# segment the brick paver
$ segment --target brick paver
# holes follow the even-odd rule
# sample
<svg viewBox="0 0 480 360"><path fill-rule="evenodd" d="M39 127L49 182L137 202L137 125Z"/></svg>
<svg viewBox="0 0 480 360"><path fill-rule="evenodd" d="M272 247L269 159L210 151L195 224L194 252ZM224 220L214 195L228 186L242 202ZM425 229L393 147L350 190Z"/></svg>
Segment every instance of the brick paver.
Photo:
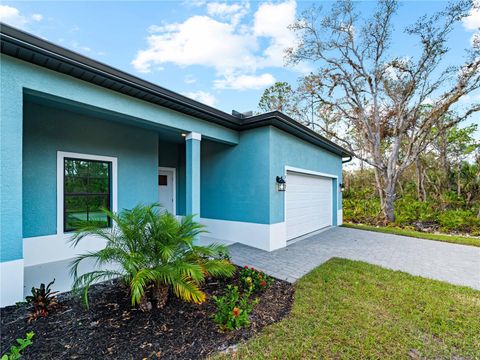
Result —
<svg viewBox="0 0 480 360"><path fill-rule="evenodd" d="M337 257L363 261L395 270L400 270L411 274L444 281L460 285L464 285L480 290L480 248L401 236L340 227L333 228L312 236L283 248L272 252L268 252L237 243L230 246L232 261L239 265L251 265L275 277L293 282L332 257Z"/></svg>

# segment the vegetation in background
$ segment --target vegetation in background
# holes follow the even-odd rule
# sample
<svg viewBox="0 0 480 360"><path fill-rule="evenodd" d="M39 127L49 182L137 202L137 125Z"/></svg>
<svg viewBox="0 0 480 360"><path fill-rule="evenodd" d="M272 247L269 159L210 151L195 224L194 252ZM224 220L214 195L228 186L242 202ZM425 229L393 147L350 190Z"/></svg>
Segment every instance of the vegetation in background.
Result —
<svg viewBox="0 0 480 360"><path fill-rule="evenodd" d="M416 238L439 241L451 243L475 246L480 247L480 238L476 237L468 236L464 236L441 234L428 233L412 230L396 227L390 226L386 227L382 226L376 226L361 224L345 223L341 226L345 227L377 232L386 233Z"/></svg>
<svg viewBox="0 0 480 360"><path fill-rule="evenodd" d="M151 299L156 303L157 308L162 308L166 303L170 287L176 296L186 301L200 303L205 300L205 295L200 286L207 276L220 277L231 277L236 269L224 256L229 252L225 246L217 244L206 246L195 245L194 241L204 230L204 226L194 221L192 216L185 217L180 221L173 215L167 212L161 211L158 204L137 206L131 210L124 210L118 214L105 210L107 216L111 218L113 226L109 228L104 228L93 225L89 225L79 230L72 239L74 247L87 236L93 236L106 240L106 248L84 254L76 258L71 265L71 272L74 278L73 291L83 290L83 299L88 307L88 289L95 282L119 277L129 286L132 305L139 305L142 310L150 310L152 306ZM78 271L79 265L86 259L93 259L98 269L81 275Z"/></svg>
<svg viewBox="0 0 480 360"><path fill-rule="evenodd" d="M452 128L439 138L439 143L425 151L416 163L411 165L398 180L398 194L395 203L395 220L391 225L402 227L406 229L432 232L459 233L480 236L480 144L474 139L473 135L477 128L476 124L463 129ZM359 223L370 225L384 225L379 195L374 186L375 178L374 170L367 168L361 168L354 171L345 171L343 180L345 187L343 199L344 218L346 222ZM474 162L465 161L474 157Z"/></svg>
<svg viewBox="0 0 480 360"><path fill-rule="evenodd" d="M470 0L460 0L447 4L444 10L430 16L421 16L414 24L404 28L404 33L411 37L413 46L417 46L419 51L392 56L391 47L401 29L394 29L394 19L397 14L398 2L394 0L379 1L370 16L360 16L356 3L348 0L334 2L327 10L317 5L304 12L290 28L297 36L298 42L287 51L286 61L293 65L304 63L317 65L317 70L300 79L296 91L288 83L278 83L266 90L258 107L264 111L280 110L345 147L359 159L370 166L374 175L373 186L377 189L379 213L388 222L396 221L399 192L399 181L412 166L421 167L426 150L444 142L447 131L480 110L480 103L476 101L461 107L457 103L480 88L480 37L476 36L465 51L462 63L453 64L447 61L449 49L447 43L450 34L470 11L480 5ZM464 162L459 157L455 169Z"/></svg>
<svg viewBox="0 0 480 360"><path fill-rule="evenodd" d="M20 338L15 340L19 344L17 345L12 345L7 353L3 354L1 358L1 360L17 360L21 358L22 357L22 353L21 352L27 348L29 346L33 344L32 338L34 337L35 333L32 331L26 333L26 337L23 339Z"/></svg>
<svg viewBox="0 0 480 360"><path fill-rule="evenodd" d="M46 286L42 282L39 288L32 287L31 292L32 295L26 297L26 302L34 306L33 312L29 315L29 320L35 320L40 317L46 317L53 308L57 306L57 301L56 294L59 292L53 292L50 288L55 281L55 279Z"/></svg>
<svg viewBox="0 0 480 360"><path fill-rule="evenodd" d="M339 259L331 259L299 280L296 285L295 301L290 315L285 319L264 329L259 335L239 346L235 359L308 359L312 358L339 359L382 359L387 357L394 359L477 359L480 346L480 291L410 275L402 272L389 270L362 262ZM218 358L232 359L232 354L222 354Z"/></svg>

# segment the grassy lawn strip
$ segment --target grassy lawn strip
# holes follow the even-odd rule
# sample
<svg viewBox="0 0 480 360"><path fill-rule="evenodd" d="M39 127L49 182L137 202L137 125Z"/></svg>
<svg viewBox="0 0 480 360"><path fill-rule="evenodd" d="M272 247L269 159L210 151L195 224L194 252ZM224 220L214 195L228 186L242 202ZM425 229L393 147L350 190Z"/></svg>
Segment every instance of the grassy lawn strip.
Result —
<svg viewBox="0 0 480 360"><path fill-rule="evenodd" d="M480 291L415 276L356 261L333 258L299 280L296 286L295 301L290 315L280 322L267 327L258 335L239 347L236 359L302 359L325 358L346 359L375 358L425 358L434 359L455 358L476 359L479 354L480 344ZM231 355L220 354L217 358L231 358Z"/></svg>
<svg viewBox="0 0 480 360"><path fill-rule="evenodd" d="M468 245L480 247L480 238L476 237L469 237L452 235L442 234L433 234L422 232L398 228L392 227L379 227L368 225L347 223L343 223L342 227L352 228L371 231L413 237L418 238L452 243L459 244Z"/></svg>

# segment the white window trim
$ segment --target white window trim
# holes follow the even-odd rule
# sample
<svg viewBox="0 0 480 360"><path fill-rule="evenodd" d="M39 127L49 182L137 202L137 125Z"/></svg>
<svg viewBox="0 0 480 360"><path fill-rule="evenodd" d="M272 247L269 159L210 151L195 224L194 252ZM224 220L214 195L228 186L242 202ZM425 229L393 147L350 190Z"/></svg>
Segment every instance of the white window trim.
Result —
<svg viewBox="0 0 480 360"><path fill-rule="evenodd" d="M158 173L160 173L160 171L171 171L173 174L173 180L172 178L173 186L173 215L176 215L176 168L168 167L158 167Z"/></svg>
<svg viewBox="0 0 480 360"><path fill-rule="evenodd" d="M88 154L68 152L58 151L57 154L57 235L61 235L65 234L64 229L64 158L71 158L89 160L106 161L112 163L111 172L112 183L111 196L111 209L114 213L118 211L118 204L117 200L118 188L118 166L116 157L112 157Z"/></svg>

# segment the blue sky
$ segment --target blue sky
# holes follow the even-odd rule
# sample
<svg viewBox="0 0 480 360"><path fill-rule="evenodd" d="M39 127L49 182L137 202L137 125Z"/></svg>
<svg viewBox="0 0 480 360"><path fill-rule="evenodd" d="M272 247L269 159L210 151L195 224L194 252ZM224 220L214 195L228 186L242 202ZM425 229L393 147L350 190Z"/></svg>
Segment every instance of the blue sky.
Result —
<svg viewBox="0 0 480 360"><path fill-rule="evenodd" d="M287 81L294 84L301 75L313 69L307 64L293 68L285 66L282 57L283 49L291 45L294 39L287 27L302 10L311 6L312 2L287 0L271 2L209 2L198 0L180 2L170 1L115 1L1 1L0 16L2 20L48 40L125 71L228 112L234 109L240 111L256 110L259 99L264 89L275 81ZM469 47L472 36L480 26L480 15L478 11L457 27L451 36L450 45L452 51L444 60L446 64L460 64L465 48ZM430 1L414 2L402 2L395 20L395 28L399 30L414 22L418 15L436 12L443 8L447 2ZM397 30L391 52L394 56L413 56L418 50L418 43ZM366 14L375 6L375 2L358 2L359 9ZM478 92L460 101L460 106L480 100ZM469 122L480 122L480 115L476 114Z"/></svg>

